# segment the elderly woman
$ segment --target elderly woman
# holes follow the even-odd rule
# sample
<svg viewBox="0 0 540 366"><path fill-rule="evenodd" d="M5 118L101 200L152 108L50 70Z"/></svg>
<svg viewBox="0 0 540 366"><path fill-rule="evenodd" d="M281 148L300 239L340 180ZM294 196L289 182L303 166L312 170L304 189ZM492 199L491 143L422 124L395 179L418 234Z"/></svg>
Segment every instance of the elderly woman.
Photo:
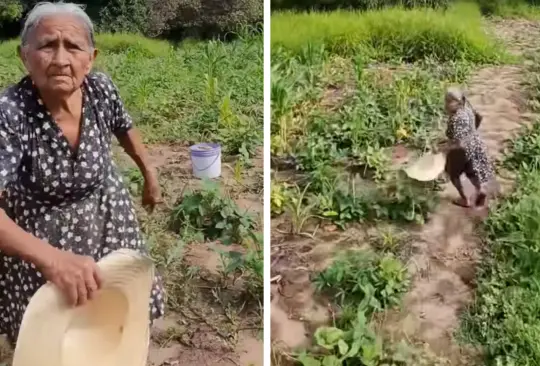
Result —
<svg viewBox="0 0 540 366"><path fill-rule="evenodd" d="M470 207L474 204L478 209L486 204L487 187L494 179L494 171L488 157L486 148L481 140L477 130L482 120L481 114L477 113L461 91L455 88L449 88L446 94L445 101L445 108L449 116L446 133L448 140L446 148L447 156L446 171L452 183L457 188L460 198L453 202L461 207ZM467 197L459 177L464 173L476 189L476 194L474 198Z"/></svg>
<svg viewBox="0 0 540 366"><path fill-rule="evenodd" d="M40 3L29 13L22 34L19 55L29 74L0 95L0 191L2 196L0 214L0 334L6 334L11 342L15 343L24 311L32 295L47 281L56 285L65 295L67 301L74 306L89 302L101 286L101 277L95 262L105 255L119 248L130 248L144 252L145 248L132 202L112 159L111 138L113 134L142 171L145 179L143 204L153 206L161 202L161 194L156 172L150 163L140 137L124 107L116 87L106 74L91 72L96 55L92 22L80 7L66 3ZM160 278L156 276L149 308L152 320L162 315L164 310L163 291Z"/></svg>

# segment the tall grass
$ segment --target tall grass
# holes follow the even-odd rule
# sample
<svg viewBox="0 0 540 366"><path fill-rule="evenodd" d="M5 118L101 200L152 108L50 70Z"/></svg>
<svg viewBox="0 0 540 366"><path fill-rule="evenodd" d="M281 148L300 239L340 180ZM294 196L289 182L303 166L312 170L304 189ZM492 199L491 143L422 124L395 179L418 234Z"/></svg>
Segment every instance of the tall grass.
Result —
<svg viewBox="0 0 540 366"><path fill-rule="evenodd" d="M425 9L408 10L397 8L366 12L340 11L323 13L317 12L304 13L288 12L279 12L272 15L272 49L282 48L290 52L298 54L308 44L318 45L323 44L333 53L344 55L351 55L357 53L369 54L378 59L400 58L405 61L415 61L430 57L443 61L456 60L466 60L474 62L495 62L503 60L503 53L494 41L487 36L482 28L482 21L479 9L475 4L461 3L452 6L448 11Z"/></svg>
<svg viewBox="0 0 540 366"><path fill-rule="evenodd" d="M487 16L494 16L506 18L521 18L535 20L540 18L540 8L538 3L534 0L477 0L482 13Z"/></svg>
<svg viewBox="0 0 540 366"><path fill-rule="evenodd" d="M242 36L238 40L227 43L217 41L201 42L185 42L177 45L164 41L153 40L130 34L100 34L97 38L97 46L100 51L95 68L110 74L117 85L128 110L139 127L143 130L145 139L149 142L162 142L205 139L217 131L225 118L240 121L241 127L228 129L242 132L242 136L237 136L236 141L228 141L228 145L236 145L241 141L249 140L257 144L262 143L263 103L263 45L262 36ZM17 40L0 43L0 90L16 82L26 73L16 54ZM243 130L252 131L247 136Z"/></svg>

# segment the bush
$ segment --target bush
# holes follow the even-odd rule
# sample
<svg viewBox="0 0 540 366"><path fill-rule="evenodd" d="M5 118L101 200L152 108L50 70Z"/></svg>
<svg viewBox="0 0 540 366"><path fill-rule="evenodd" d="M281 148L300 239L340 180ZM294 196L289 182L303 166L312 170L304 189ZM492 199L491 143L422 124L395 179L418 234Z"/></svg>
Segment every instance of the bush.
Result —
<svg viewBox="0 0 540 366"><path fill-rule="evenodd" d="M0 29L4 21L10 22L18 19L22 16L23 8L22 4L17 0L4 0L4 3L0 3Z"/></svg>
<svg viewBox="0 0 540 366"><path fill-rule="evenodd" d="M221 33L238 30L243 25L254 25L263 21L264 4L262 0L148 0L150 10L150 27L149 31L151 35L166 34L185 37L189 36L206 37Z"/></svg>
<svg viewBox="0 0 540 366"><path fill-rule="evenodd" d="M149 26L148 23L148 9L146 0L110 0L107 5L99 10L99 20L98 27L102 30L113 32L146 33Z"/></svg>
<svg viewBox="0 0 540 366"><path fill-rule="evenodd" d="M255 25L263 21L263 0L108 0L97 0L93 1L80 2L87 6L86 11L94 21L99 31L104 32L140 33L151 36L166 35L177 39L187 37L212 37L216 35L238 30L247 25ZM10 23L10 30L3 29L4 36L13 36L20 32L20 19L40 0L0 0L0 26Z"/></svg>

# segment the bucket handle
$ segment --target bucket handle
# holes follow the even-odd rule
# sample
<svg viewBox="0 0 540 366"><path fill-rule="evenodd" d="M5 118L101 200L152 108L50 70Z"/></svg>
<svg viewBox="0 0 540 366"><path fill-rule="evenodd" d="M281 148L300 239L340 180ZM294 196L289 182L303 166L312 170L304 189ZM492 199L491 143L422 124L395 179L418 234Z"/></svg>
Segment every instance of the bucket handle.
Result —
<svg viewBox="0 0 540 366"><path fill-rule="evenodd" d="M191 160L193 165L199 171L205 171L211 167L217 160L220 157L221 153L221 152L216 155L214 160L205 168L203 169L199 169L199 168L195 163L193 157L194 156L191 156Z"/></svg>

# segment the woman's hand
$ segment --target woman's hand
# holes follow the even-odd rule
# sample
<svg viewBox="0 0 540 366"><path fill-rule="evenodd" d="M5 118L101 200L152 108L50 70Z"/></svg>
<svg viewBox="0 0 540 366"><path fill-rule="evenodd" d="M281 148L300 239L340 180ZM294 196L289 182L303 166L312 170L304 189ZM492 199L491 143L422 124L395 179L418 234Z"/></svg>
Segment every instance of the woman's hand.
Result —
<svg viewBox="0 0 540 366"><path fill-rule="evenodd" d="M156 205L163 203L163 200L160 186L157 177L153 175L145 180L143 190L142 198L142 202L143 206L148 207L150 211L153 211Z"/></svg>
<svg viewBox="0 0 540 366"><path fill-rule="evenodd" d="M460 147L460 143L454 140L447 140L438 143L436 149L435 147L435 152L440 153L448 153L450 150L455 149Z"/></svg>
<svg viewBox="0 0 540 366"><path fill-rule="evenodd" d="M83 256L51 247L52 250L41 260L42 264L40 269L45 278L54 284L63 292L70 306L76 306L83 305L93 298L96 292L101 288L102 280L99 269L93 258L87 256Z"/></svg>

